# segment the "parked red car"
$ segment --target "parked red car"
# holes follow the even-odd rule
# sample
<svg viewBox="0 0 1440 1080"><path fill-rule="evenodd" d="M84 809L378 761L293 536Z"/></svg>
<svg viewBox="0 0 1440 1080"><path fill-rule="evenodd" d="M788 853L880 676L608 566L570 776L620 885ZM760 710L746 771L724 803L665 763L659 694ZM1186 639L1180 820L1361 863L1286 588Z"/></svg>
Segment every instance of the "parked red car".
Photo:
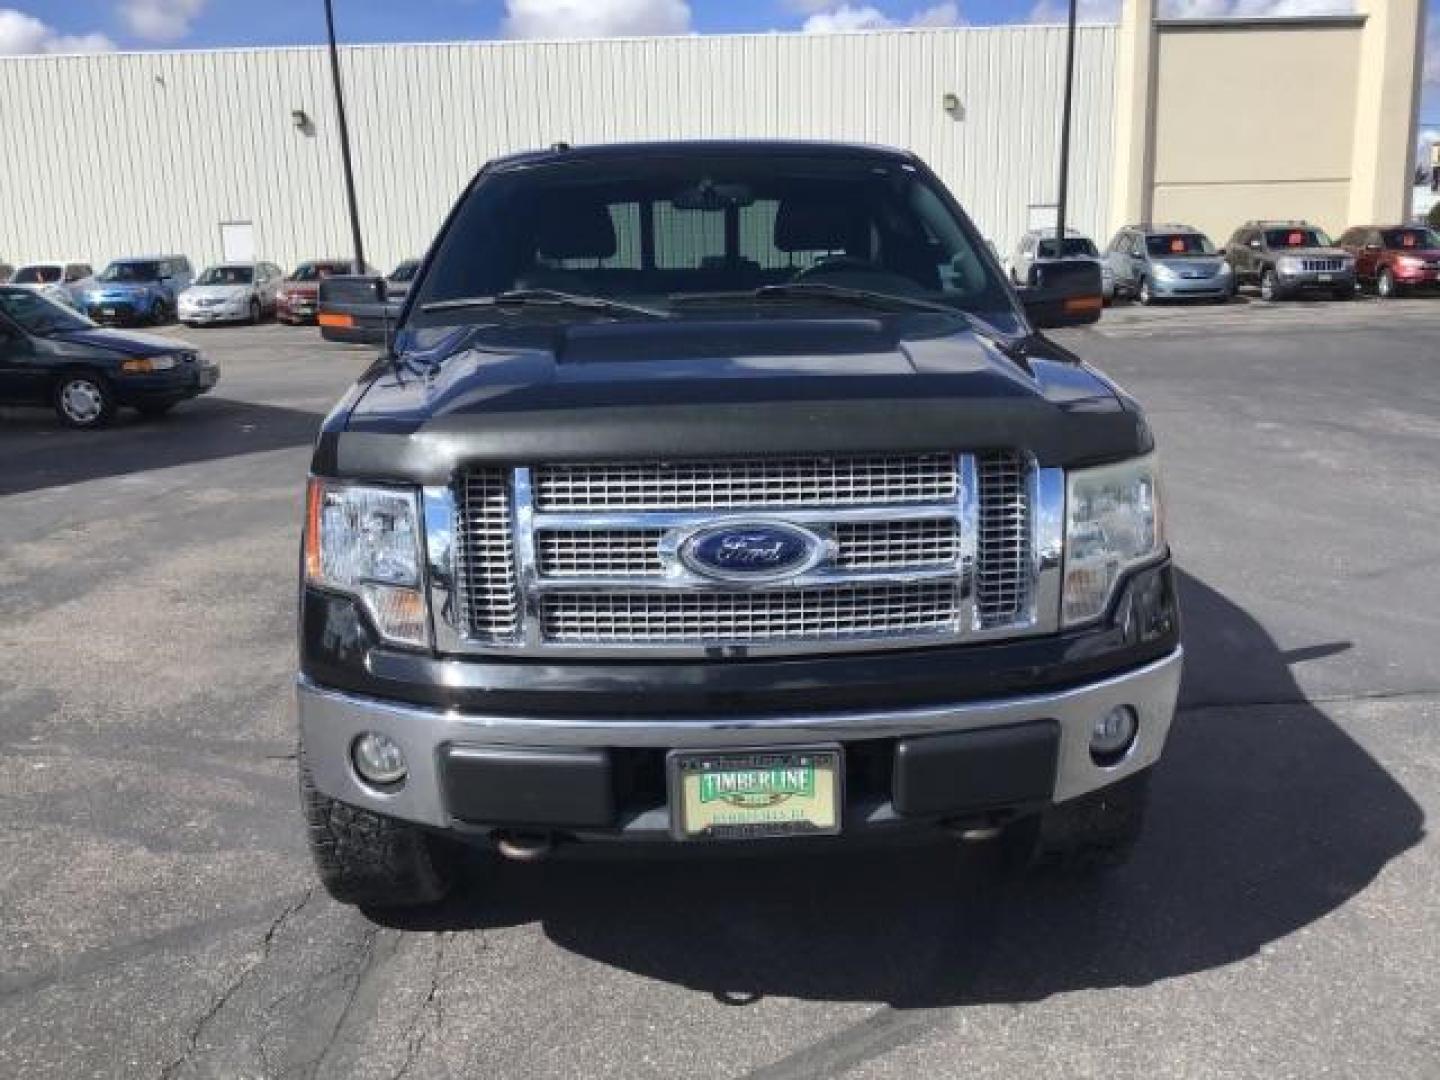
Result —
<svg viewBox="0 0 1440 1080"><path fill-rule="evenodd" d="M319 259L301 263L290 277L285 278L277 295L276 317L281 322L292 324L312 323L316 322L319 283L322 278L351 273L352 261L347 259ZM374 270L366 266L365 274L375 274Z"/></svg>
<svg viewBox="0 0 1440 1080"><path fill-rule="evenodd" d="M1421 226L1353 227L1342 236L1339 244L1356 258L1356 275L1362 286L1372 286L1381 298L1393 298L1408 290L1423 286L1440 284L1440 237L1434 230Z"/></svg>

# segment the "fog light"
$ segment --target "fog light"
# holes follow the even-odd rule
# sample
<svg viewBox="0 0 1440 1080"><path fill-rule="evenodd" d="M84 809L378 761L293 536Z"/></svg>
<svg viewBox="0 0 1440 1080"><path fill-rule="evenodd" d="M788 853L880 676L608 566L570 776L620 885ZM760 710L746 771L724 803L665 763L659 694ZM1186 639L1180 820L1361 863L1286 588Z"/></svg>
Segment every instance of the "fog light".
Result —
<svg viewBox="0 0 1440 1080"><path fill-rule="evenodd" d="M1134 741L1138 727L1138 719L1134 708L1128 705L1122 705L1114 708L1097 720L1093 728L1090 743L1090 754L1098 765L1113 764L1127 752Z"/></svg>
<svg viewBox="0 0 1440 1080"><path fill-rule="evenodd" d="M392 785L404 779L408 770L402 750L396 742L384 734L368 733L357 738L352 748L352 759L357 772L366 780L376 785Z"/></svg>

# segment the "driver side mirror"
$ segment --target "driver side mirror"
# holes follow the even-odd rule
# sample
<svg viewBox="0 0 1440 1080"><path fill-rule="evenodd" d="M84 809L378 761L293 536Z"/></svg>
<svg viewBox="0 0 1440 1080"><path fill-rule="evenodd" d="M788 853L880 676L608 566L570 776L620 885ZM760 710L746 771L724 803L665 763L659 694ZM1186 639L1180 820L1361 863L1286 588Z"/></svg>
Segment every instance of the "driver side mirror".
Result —
<svg viewBox="0 0 1440 1080"><path fill-rule="evenodd" d="M1099 264L1091 261L1062 261L1037 265L1032 268L1030 285L1018 291L1028 319L1037 330L1091 324L1100 320L1103 310L1103 280Z"/></svg>
<svg viewBox="0 0 1440 1080"><path fill-rule="evenodd" d="M324 340L364 344L381 344L389 347L392 328L398 317L402 305L388 300L386 280L378 276L336 275L323 278L319 283L317 320Z"/></svg>
<svg viewBox="0 0 1440 1080"><path fill-rule="evenodd" d="M1260 250L1262 246L1261 241L1257 238L1253 238L1246 243L1248 247L1255 250Z"/></svg>

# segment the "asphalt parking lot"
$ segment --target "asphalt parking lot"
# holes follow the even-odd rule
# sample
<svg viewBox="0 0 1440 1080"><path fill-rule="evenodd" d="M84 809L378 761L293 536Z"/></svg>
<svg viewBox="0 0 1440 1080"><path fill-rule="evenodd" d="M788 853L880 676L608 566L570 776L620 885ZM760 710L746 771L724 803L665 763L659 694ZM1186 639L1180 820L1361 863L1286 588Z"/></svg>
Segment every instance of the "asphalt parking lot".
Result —
<svg viewBox="0 0 1440 1080"><path fill-rule="evenodd" d="M222 362L218 391L156 423L127 415L108 432L64 432L45 411L0 410L0 1069L5 1077L753 1077L1418 1077L1440 1076L1440 851L1426 824L1440 809L1440 301L1357 302L1113 310L1098 327L1059 335L1147 404L1165 460L1171 534L1183 572L1188 668L1181 714L1157 781L1151 826L1135 862L1101 882L1016 881L998 874L985 850L934 849L784 862L560 862L475 873L463 895L421 920L377 922L328 900L313 884L296 804L291 709L294 579L303 480L315 426L370 353L320 344L314 331L275 326L182 332Z"/></svg>

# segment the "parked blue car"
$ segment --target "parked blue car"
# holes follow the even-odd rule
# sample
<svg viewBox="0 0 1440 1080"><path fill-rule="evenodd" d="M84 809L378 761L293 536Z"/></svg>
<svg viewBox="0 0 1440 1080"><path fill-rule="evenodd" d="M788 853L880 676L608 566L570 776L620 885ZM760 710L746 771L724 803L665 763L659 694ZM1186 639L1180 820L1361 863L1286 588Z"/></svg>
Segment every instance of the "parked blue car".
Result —
<svg viewBox="0 0 1440 1080"><path fill-rule="evenodd" d="M129 257L112 261L93 281L82 297L82 309L94 322L112 325L163 325L175 319L179 294L193 283L193 269L188 258L182 255Z"/></svg>

